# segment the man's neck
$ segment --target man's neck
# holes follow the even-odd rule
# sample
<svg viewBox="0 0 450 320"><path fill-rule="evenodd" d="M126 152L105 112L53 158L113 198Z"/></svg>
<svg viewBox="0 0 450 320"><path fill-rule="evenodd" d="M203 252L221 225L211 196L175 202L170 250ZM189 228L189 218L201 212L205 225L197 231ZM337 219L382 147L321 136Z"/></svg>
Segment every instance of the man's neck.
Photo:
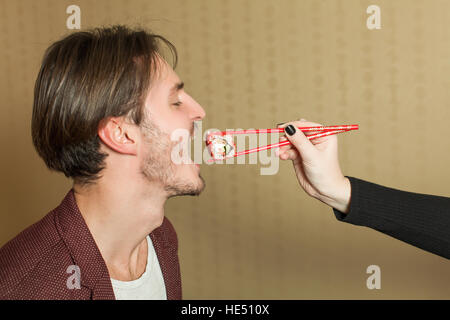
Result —
<svg viewBox="0 0 450 320"><path fill-rule="evenodd" d="M94 184L82 187L74 184L75 198L81 213L102 255L111 274L121 275L118 280L132 280L139 277L145 267L147 256L146 236L162 224L164 216L164 206L167 196L158 187L140 186L136 184L124 183L110 183L100 180Z"/></svg>

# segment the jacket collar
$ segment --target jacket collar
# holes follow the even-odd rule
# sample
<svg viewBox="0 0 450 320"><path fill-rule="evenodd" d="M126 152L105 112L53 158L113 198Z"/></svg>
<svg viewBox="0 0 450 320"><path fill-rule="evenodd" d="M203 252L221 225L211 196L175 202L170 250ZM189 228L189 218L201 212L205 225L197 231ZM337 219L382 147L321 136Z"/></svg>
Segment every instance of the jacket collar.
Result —
<svg viewBox="0 0 450 320"><path fill-rule="evenodd" d="M92 290L92 299L115 299L109 273L106 264L86 223L77 205L73 189L71 189L58 207L54 209L57 229L70 252L75 265L80 268L81 278L80 284ZM177 299L181 299L181 294L176 293L181 290L175 280L180 278L178 262L176 260L177 270L175 275L170 273L171 268L167 263L166 255L170 249L170 241L166 231L168 222L165 216L162 226L152 231L149 235L153 243L163 275L168 300Z"/></svg>
<svg viewBox="0 0 450 320"><path fill-rule="evenodd" d="M105 262L85 221L76 203L73 188L66 195L62 202L55 210L56 211L55 220L58 230L70 253L74 262L80 269L81 281L81 285L87 287L92 290L92 299L115 299L113 290L108 270Z"/></svg>

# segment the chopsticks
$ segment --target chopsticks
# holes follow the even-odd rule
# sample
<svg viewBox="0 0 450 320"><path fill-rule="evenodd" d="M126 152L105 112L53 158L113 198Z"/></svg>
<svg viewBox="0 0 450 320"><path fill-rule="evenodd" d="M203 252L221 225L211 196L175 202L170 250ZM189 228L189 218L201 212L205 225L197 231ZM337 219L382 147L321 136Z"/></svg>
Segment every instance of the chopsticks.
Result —
<svg viewBox="0 0 450 320"><path fill-rule="evenodd" d="M276 128L272 129L256 129L244 130L230 131L212 132L208 133L211 134L228 135L235 134L249 134L272 133L280 133L284 132L284 128ZM334 126L324 126L302 127L297 128L304 132L317 131L321 131L342 130L346 131L353 130L358 130L358 125L336 125Z"/></svg>
<svg viewBox="0 0 450 320"><path fill-rule="evenodd" d="M353 130L358 130L360 125L335 125L333 126L326 126L304 127L297 127L303 132L313 132L318 131L320 132L310 135L305 136L310 140L332 135ZM231 156L221 159L217 159L213 158L208 160L208 162L223 160L243 155L261 151L270 149L280 147L291 144L289 140L284 141L243 151L237 152ZM271 129L260 129L242 130L232 131L210 132L209 135L219 135L244 134L276 133L280 133L284 132L284 128L275 128Z"/></svg>

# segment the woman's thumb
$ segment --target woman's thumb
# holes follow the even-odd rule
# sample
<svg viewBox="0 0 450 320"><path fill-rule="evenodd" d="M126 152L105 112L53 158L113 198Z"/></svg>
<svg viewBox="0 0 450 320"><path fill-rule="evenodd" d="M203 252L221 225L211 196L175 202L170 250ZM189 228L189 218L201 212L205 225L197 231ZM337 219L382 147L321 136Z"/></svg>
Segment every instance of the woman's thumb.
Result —
<svg viewBox="0 0 450 320"><path fill-rule="evenodd" d="M284 128L285 133L287 138L292 144L299 152L301 156L304 160L310 159L311 160L316 152L316 150L314 146L301 130L298 130L294 125L290 124Z"/></svg>

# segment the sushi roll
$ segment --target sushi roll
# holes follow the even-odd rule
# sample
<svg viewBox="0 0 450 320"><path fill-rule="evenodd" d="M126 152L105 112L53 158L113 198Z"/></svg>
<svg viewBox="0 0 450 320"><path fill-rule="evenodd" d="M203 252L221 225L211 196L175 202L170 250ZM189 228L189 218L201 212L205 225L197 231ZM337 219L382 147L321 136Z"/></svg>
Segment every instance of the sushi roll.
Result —
<svg viewBox="0 0 450 320"><path fill-rule="evenodd" d="M235 147L232 136L228 135L212 134L206 138L206 143L209 149L210 153L213 158L218 160L233 156L235 153Z"/></svg>

